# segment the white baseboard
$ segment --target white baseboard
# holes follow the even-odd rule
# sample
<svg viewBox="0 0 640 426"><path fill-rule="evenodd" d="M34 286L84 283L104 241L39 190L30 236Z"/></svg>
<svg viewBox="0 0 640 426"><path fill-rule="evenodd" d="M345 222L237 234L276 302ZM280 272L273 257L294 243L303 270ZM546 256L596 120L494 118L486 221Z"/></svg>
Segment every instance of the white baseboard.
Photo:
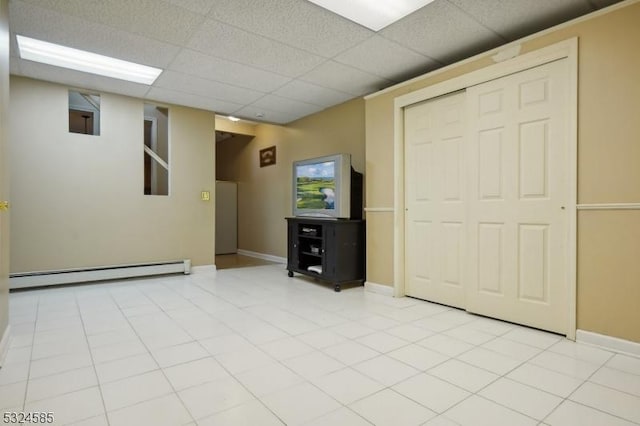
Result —
<svg viewBox="0 0 640 426"><path fill-rule="evenodd" d="M0 367L2 367L9 349L10 334L10 330L11 326L9 325L8 324L5 330L0 341Z"/></svg>
<svg viewBox="0 0 640 426"><path fill-rule="evenodd" d="M387 296L393 297L393 287L381 284L373 283L374 282L365 281L365 290L368 291L379 294Z"/></svg>
<svg viewBox="0 0 640 426"><path fill-rule="evenodd" d="M215 273L217 270L216 265L211 264L211 265L192 266L190 270L192 274L209 273Z"/></svg>
<svg viewBox="0 0 640 426"><path fill-rule="evenodd" d="M11 289L67 284L129 278L176 273L189 273L191 263L189 259L166 262L162 262L142 264L130 264L96 267L49 271L42 271L10 274L9 285Z"/></svg>
<svg viewBox="0 0 640 426"><path fill-rule="evenodd" d="M278 263L285 264L287 263L287 259L283 257L280 257L272 255L260 253L242 249L238 249L237 254L261 259Z"/></svg>
<svg viewBox="0 0 640 426"><path fill-rule="evenodd" d="M576 341L582 343L598 346L613 351L628 354L633 356L640 357L640 343L630 341L610 336L582 330L576 330Z"/></svg>

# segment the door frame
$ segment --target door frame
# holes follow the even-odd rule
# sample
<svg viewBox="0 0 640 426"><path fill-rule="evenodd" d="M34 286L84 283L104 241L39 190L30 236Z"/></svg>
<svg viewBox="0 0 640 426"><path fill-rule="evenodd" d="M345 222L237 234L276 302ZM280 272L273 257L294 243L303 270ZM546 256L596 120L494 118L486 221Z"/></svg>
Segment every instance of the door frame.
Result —
<svg viewBox="0 0 640 426"><path fill-rule="evenodd" d="M567 176L568 180L567 205L568 214L567 233L567 257L568 301L567 338L575 340L576 329L577 273L577 154L578 94L578 38L574 37L540 49L498 62L500 54L491 57L497 62L483 68L395 98L394 103L394 254L393 262L394 270L394 297L405 297L405 211L404 120L404 108L417 103L425 101L472 86L562 59L568 60L569 73L568 118L568 153ZM520 51L511 45L506 47L505 51Z"/></svg>

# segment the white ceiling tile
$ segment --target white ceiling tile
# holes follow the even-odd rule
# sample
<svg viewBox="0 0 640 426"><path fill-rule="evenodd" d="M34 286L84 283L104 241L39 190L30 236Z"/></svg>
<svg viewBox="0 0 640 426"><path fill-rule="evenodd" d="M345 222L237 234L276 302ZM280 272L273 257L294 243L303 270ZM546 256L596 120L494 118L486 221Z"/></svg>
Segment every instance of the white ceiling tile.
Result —
<svg viewBox="0 0 640 426"><path fill-rule="evenodd" d="M31 78L53 82L69 86L75 88L83 88L93 90L100 92L107 92L142 98L149 91L149 86L141 84L129 82L77 71L73 70L65 70L61 73L61 68L45 64L18 59L20 70L20 75Z"/></svg>
<svg viewBox="0 0 640 426"><path fill-rule="evenodd" d="M76 0L21 0L69 15L110 26L116 29L122 30L178 45L182 45L188 41L197 28L204 20L203 16L161 0L118 0L98 1ZM71 32L75 32L75 28L67 28Z"/></svg>
<svg viewBox="0 0 640 426"><path fill-rule="evenodd" d="M290 113L285 113L263 109L255 106L249 105L233 113L233 115L237 117L259 122L265 122L281 124L285 124L295 120L304 116L304 115L294 111ZM263 117L258 117L257 114L263 114Z"/></svg>
<svg viewBox="0 0 640 426"><path fill-rule="evenodd" d="M304 0L134 0L10 0L11 46L11 73L96 91L117 93L241 116L265 122L287 123L311 113L384 88L392 84L502 44L507 40L614 3L619 0L438 0L382 30L378 34ZM15 33L165 69L157 83L151 87L20 60L16 55ZM261 118L254 117L259 111L266 114Z"/></svg>
<svg viewBox="0 0 640 426"><path fill-rule="evenodd" d="M292 77L296 77L319 65L324 59L319 56L286 45L213 20L207 20L188 43L188 47L209 55L224 58L232 61L254 66L264 70Z"/></svg>
<svg viewBox="0 0 640 426"><path fill-rule="evenodd" d="M392 82L383 78L369 74L351 67L332 61L328 61L319 66L299 79L322 86L345 92L357 96L368 94L389 86Z"/></svg>
<svg viewBox="0 0 640 426"><path fill-rule="evenodd" d="M251 103L264 96L264 93L248 89L217 82L172 71L164 71L152 86L175 90L194 95L199 95L211 98L238 103Z"/></svg>
<svg viewBox="0 0 640 426"><path fill-rule="evenodd" d="M396 82L403 81L438 67L440 64L432 59L397 44L380 36L376 35L335 57L334 60L372 74L380 76Z"/></svg>
<svg viewBox="0 0 640 426"><path fill-rule="evenodd" d="M330 58L373 35L374 32L330 12L307 1L293 0L264 1L248 0L218 0L209 14L209 17L246 30L325 57Z"/></svg>
<svg viewBox="0 0 640 426"><path fill-rule="evenodd" d="M320 86L299 80L293 80L272 93L274 94L291 99L326 107L342 103L354 97L354 95Z"/></svg>
<svg viewBox="0 0 640 426"><path fill-rule="evenodd" d="M179 48L173 45L123 31L116 31L112 28L105 25L89 22L83 19L36 6L20 1L10 2L11 28L13 33L117 58L156 67L165 68L173 59L178 54Z"/></svg>
<svg viewBox="0 0 640 426"><path fill-rule="evenodd" d="M533 2L529 0L485 0L481 2L466 0L448 0L469 14L476 20L509 40L514 40L556 24L563 22L593 11L586 0L537 0ZM499 9L499 14L494 12Z"/></svg>
<svg viewBox="0 0 640 426"><path fill-rule="evenodd" d="M211 111L222 114L231 114L243 106L240 104L219 100L172 90L163 88L154 87L150 89L145 99L167 103L192 107Z"/></svg>
<svg viewBox="0 0 640 426"><path fill-rule="evenodd" d="M202 15L206 15L211 9L216 2L216 0L164 0L174 5L182 7L191 11Z"/></svg>
<svg viewBox="0 0 640 426"><path fill-rule="evenodd" d="M291 78L227 60L210 56L188 49L183 49L171 64L170 69L187 74L251 89L267 92L273 91L287 83Z"/></svg>
<svg viewBox="0 0 640 426"><path fill-rule="evenodd" d="M444 63L449 63L502 44L505 41L496 34L474 20L466 13L447 1L438 0L413 13L380 31L379 34L404 46Z"/></svg>
<svg viewBox="0 0 640 426"><path fill-rule="evenodd" d="M253 106L267 110L285 113L289 113L293 111L304 115L308 115L324 109L324 107L282 97L274 95L266 95L255 102L251 105Z"/></svg>

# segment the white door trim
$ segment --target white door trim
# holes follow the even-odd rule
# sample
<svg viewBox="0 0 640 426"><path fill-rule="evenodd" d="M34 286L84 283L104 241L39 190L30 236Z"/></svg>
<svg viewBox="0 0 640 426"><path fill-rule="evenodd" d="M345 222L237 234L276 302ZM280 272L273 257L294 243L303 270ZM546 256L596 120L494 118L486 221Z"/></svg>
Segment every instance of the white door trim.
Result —
<svg viewBox="0 0 640 426"><path fill-rule="evenodd" d="M588 204L578 204L577 207L578 210L640 210L640 203L592 203Z"/></svg>
<svg viewBox="0 0 640 426"><path fill-rule="evenodd" d="M568 143L569 147L567 173L569 181L567 210L571 213L568 224L568 244L567 263L569 314L567 330L567 337L575 341L576 325L577 224L577 117L578 83L578 39L575 37L486 67L452 79L397 97L394 101L394 275L394 297L401 297L405 295L405 237L404 233L405 225L404 182L405 175L404 158L404 107L440 96L554 61L567 58L569 67L569 125L570 133Z"/></svg>

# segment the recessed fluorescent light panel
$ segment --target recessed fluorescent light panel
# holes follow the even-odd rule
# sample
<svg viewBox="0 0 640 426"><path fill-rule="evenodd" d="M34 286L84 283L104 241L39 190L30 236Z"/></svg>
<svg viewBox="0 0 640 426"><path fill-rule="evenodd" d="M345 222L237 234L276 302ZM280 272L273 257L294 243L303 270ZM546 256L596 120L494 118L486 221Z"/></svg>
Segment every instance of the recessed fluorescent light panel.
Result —
<svg viewBox="0 0 640 426"><path fill-rule="evenodd" d="M24 59L70 69L143 84L151 85L161 73L161 69L138 64L68 47L55 44L23 36L17 35L20 57Z"/></svg>
<svg viewBox="0 0 640 426"><path fill-rule="evenodd" d="M376 32L430 3L435 0L351 0L347 1L343 0L308 0L315 4L366 27Z"/></svg>

